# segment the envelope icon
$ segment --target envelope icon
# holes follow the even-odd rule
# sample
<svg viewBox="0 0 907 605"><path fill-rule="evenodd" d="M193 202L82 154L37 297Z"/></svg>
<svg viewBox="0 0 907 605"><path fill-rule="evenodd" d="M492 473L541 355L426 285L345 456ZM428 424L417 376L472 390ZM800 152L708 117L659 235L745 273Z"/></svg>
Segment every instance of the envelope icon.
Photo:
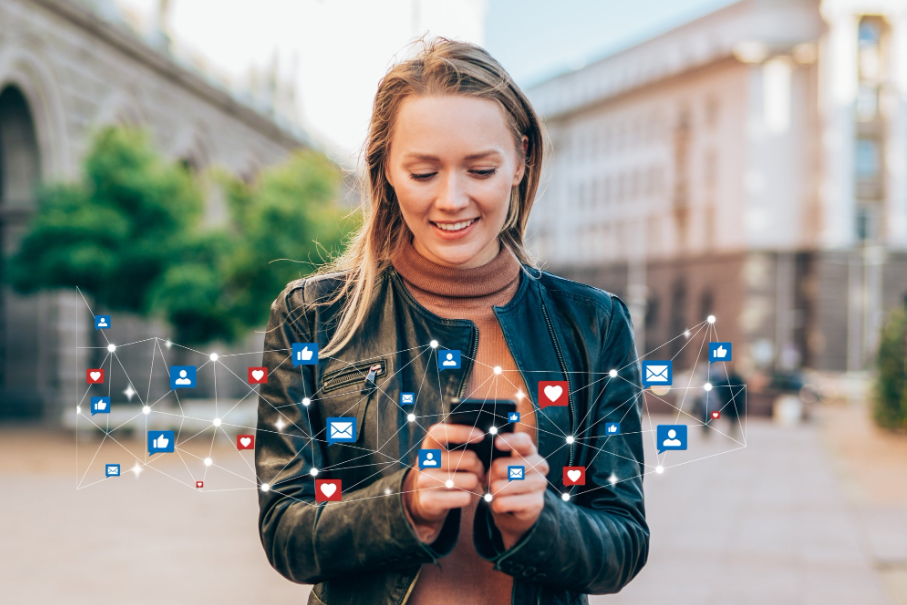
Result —
<svg viewBox="0 0 907 605"><path fill-rule="evenodd" d="M508 480L520 480L524 479L525 468L521 466L509 466L508 469Z"/></svg>
<svg viewBox="0 0 907 605"><path fill-rule="evenodd" d="M339 421L330 423L329 432L329 440L353 439L353 423L350 421Z"/></svg>
<svg viewBox="0 0 907 605"><path fill-rule="evenodd" d="M401 404L413 404L414 402L414 394L412 393L402 393L401 396Z"/></svg>
<svg viewBox="0 0 907 605"><path fill-rule="evenodd" d="M664 365L650 365L646 367L646 380L649 382L668 382L668 366Z"/></svg>

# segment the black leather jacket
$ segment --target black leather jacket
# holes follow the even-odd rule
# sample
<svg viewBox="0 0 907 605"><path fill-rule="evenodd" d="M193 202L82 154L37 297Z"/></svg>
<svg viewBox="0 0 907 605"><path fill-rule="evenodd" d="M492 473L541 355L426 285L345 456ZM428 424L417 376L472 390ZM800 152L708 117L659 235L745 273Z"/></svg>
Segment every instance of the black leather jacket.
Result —
<svg viewBox="0 0 907 605"><path fill-rule="evenodd" d="M638 574L648 558L649 533L644 510L640 377L632 327L626 305L608 292L525 267L517 292L508 304L493 308L536 409L539 451L550 467L543 511L535 525L510 550L505 550L485 501L480 499L472 536L459 536L460 509L451 511L435 543L422 544L405 516L401 492L405 471L417 463L417 452L427 427L440 419L452 398L462 397L478 344L478 331L473 321L438 317L415 301L392 266L381 275L375 287L376 300L356 336L337 358L322 358L318 364L293 367L289 352L293 342L328 342L339 306L315 305L340 285L336 274L291 282L272 305L262 360L270 375L260 391L256 452L258 482L270 484L267 491L259 490L261 538L270 564L293 582L316 584L308 602L335 605L406 603L423 563L442 562L458 539L472 539L479 554L514 578L512 604L587 603L586 594L617 593ZM569 406L538 408L538 380L569 380ZM326 417L356 416L358 433L356 443L326 444ZM342 502L315 503L314 466L319 478L342 479ZM435 354L444 349L462 350L462 369L438 372ZM585 487L563 488L563 466L587 466ZM418 391L415 413L426 419L410 423L399 403L400 391ZM620 436L606 436L605 422L620 422ZM567 490L574 496L567 502L559 496ZM375 369L373 383L366 380L370 368ZM433 339L439 341L438 352L429 348Z"/></svg>

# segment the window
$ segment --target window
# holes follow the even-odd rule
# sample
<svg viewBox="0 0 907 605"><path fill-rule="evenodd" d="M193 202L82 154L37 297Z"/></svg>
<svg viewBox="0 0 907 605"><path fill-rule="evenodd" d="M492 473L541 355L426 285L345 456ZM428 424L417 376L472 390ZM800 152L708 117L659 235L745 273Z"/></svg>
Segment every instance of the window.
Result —
<svg viewBox="0 0 907 605"><path fill-rule="evenodd" d="M859 138L856 145L855 171L858 180L874 180L879 177L881 161L879 143L877 140L868 138Z"/></svg>

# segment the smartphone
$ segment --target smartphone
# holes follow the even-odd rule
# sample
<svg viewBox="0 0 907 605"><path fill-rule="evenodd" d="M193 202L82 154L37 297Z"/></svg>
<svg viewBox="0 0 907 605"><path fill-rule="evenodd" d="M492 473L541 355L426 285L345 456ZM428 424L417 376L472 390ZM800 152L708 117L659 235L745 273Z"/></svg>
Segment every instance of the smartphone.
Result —
<svg viewBox="0 0 907 605"><path fill-rule="evenodd" d="M455 451L463 449L474 451L482 462L486 470L490 467L492 461L497 458L510 455L509 451L500 450L494 447L494 435L490 431L493 425L497 428L496 433L512 433L514 429L513 424L508 419L509 414L516 411L516 404L510 400L494 400L465 399L452 401L450 413L443 422L451 424L467 425L481 430L485 435L484 441L447 446L450 451Z"/></svg>

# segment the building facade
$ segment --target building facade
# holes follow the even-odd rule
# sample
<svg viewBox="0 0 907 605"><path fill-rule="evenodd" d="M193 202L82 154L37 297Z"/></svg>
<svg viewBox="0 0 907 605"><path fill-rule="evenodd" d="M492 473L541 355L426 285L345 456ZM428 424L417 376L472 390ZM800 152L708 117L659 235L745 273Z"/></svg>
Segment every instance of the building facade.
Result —
<svg viewBox="0 0 907 605"><path fill-rule="evenodd" d="M291 150L307 144L303 134L277 125L272 119L244 105L200 74L176 63L170 56L93 11L105 3L79 3L60 0L0 0L0 248L5 259L13 253L35 208L37 183L78 178L81 160L95 128L116 122L146 126L160 150L198 170L215 164L249 179L262 167L284 159ZM91 343L91 317L84 300L74 292L44 293L24 298L3 285L0 294L0 418L18 416L58 418L64 404L74 403L73 385L79 384L89 357L76 348ZM118 338L136 340L152 335L167 336L164 327L124 317L118 319ZM147 378L148 359L135 358L130 376ZM208 206L211 221L224 212L213 200Z"/></svg>
<svg viewBox="0 0 907 605"><path fill-rule="evenodd" d="M857 371L871 366L884 313L907 298L907 3L897 0L742 0L643 43L532 88L528 93L545 119L554 151L543 192L530 219L529 242L552 271L610 290L624 297L633 312L641 354L662 346L682 366L691 364L696 352L681 349L685 339L671 340L715 314L719 338L733 341L741 370L806 367L824 370Z"/></svg>

